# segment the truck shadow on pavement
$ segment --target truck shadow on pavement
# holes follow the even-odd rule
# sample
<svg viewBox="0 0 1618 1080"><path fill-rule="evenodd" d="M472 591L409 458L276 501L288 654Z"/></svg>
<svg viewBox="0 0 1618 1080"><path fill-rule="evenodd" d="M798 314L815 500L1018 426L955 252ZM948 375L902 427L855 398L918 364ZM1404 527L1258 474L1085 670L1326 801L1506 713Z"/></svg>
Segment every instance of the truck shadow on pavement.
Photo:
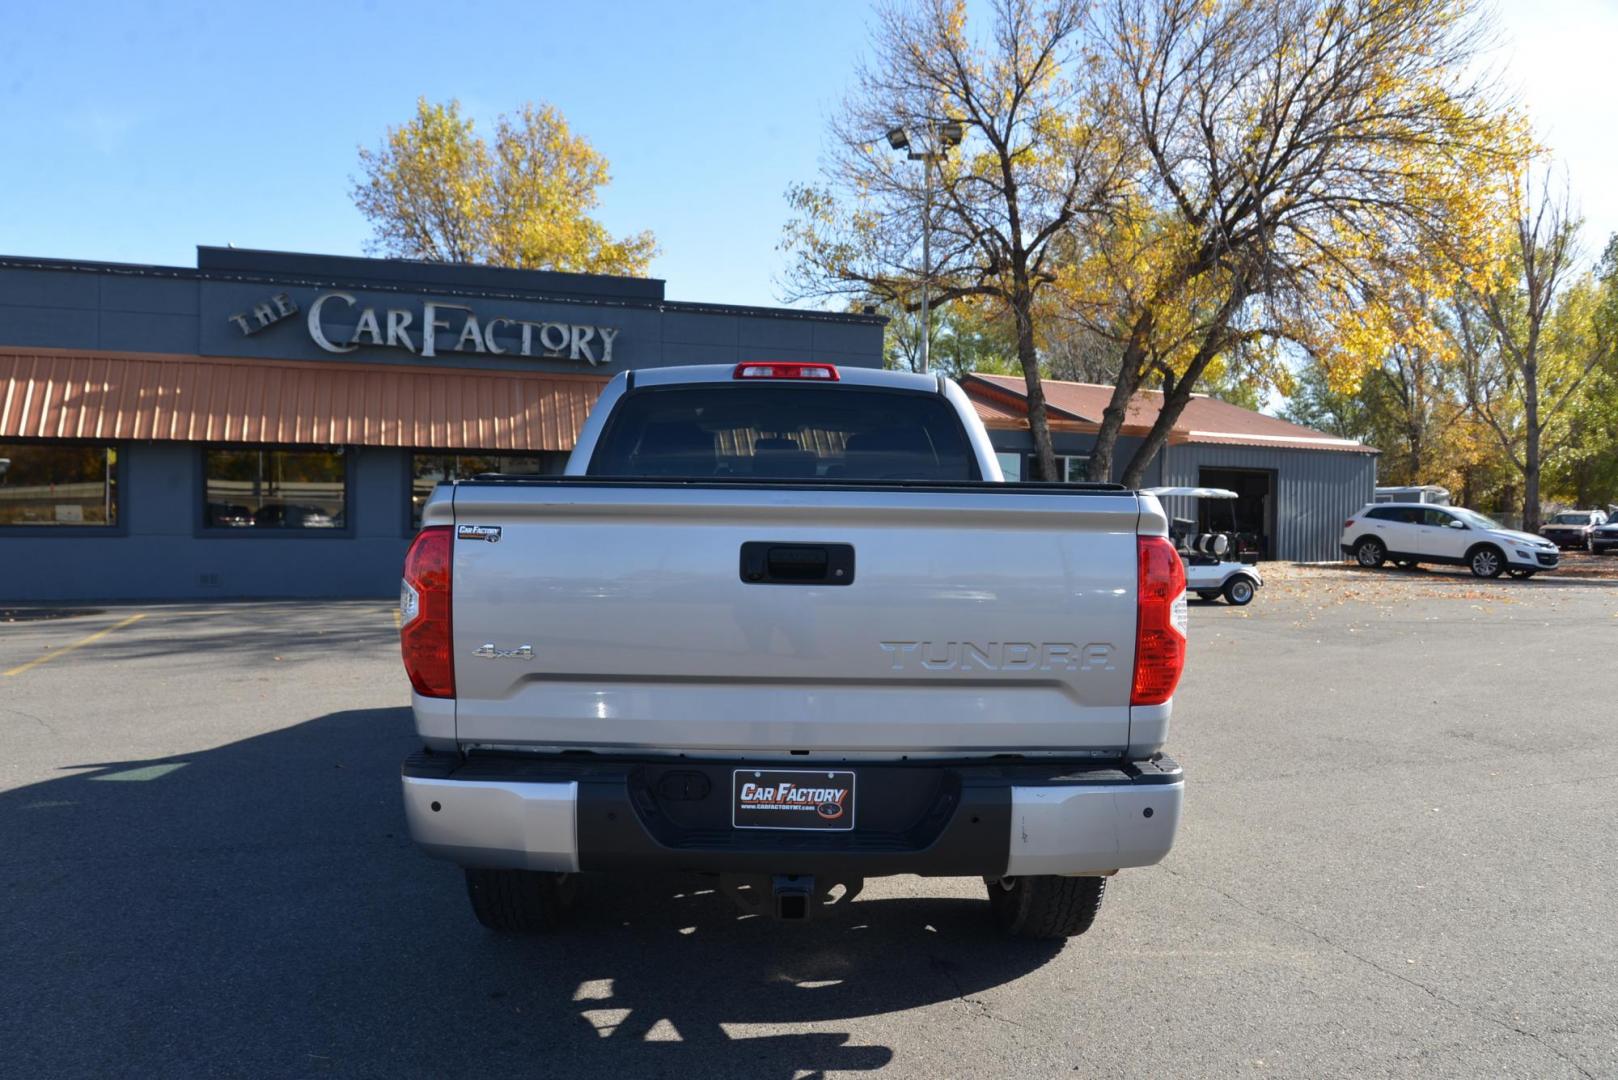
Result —
<svg viewBox="0 0 1618 1080"><path fill-rule="evenodd" d="M397 648L398 633L394 610L383 601L291 602L227 601L207 606L120 605L90 612L113 618L132 613L143 616L137 632L116 634L98 646L105 657L118 660L201 658L223 653L231 664L250 669L275 669L284 662L378 648ZM34 609L15 609L26 614Z"/></svg>
<svg viewBox="0 0 1618 1080"><path fill-rule="evenodd" d="M0 793L0 855L6 911L0 941L10 972L0 993L0 1028L11 1075L445 1076L462 1074L789 1077L880 1068L895 1060L889 1045L859 1043L838 1023L958 999L962 1024L988 1013L974 993L1018 978L1049 961L1061 947L1004 941L993 931L984 903L945 899L858 901L821 922L788 926L742 915L702 877L603 878L587 883L574 927L550 938L502 939L472 921L456 868L421 857L406 835L397 789L397 764L413 745L407 708L338 712L266 735L181 757L75 766L56 779Z"/></svg>

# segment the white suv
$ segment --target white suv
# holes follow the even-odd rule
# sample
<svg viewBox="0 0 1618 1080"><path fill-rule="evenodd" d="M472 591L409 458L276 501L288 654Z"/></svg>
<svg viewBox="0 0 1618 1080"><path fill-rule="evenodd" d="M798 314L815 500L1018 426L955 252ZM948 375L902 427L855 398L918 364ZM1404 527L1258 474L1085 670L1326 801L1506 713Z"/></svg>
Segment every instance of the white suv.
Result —
<svg viewBox="0 0 1618 1080"><path fill-rule="evenodd" d="M1516 578L1527 578L1540 571L1557 569L1561 556L1556 544L1534 534L1508 529L1484 515L1465 508L1418 503L1383 503L1367 505L1344 525L1340 543L1343 553L1352 557L1363 567L1377 567L1389 560L1408 568L1424 562L1466 565L1476 577L1496 578L1504 571Z"/></svg>

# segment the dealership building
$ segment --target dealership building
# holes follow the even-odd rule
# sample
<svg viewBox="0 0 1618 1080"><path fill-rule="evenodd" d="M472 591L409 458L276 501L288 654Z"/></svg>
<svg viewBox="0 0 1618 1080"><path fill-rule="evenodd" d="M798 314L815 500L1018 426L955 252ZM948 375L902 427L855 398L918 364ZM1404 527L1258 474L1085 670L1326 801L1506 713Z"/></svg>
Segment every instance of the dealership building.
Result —
<svg viewBox="0 0 1618 1080"><path fill-rule="evenodd" d="M438 481L488 471L557 473L607 377L624 369L765 358L880 367L884 321L880 317L668 301L658 280L200 247L195 269L0 256L0 601L284 596L379 597L392 594L421 503Z"/></svg>
<svg viewBox="0 0 1618 1080"><path fill-rule="evenodd" d="M658 280L201 247L195 269L0 256L0 602L247 597L379 597L391 595L422 504L438 482L483 472L558 473L605 381L622 369L766 359L880 367L885 319L876 316L668 301ZM1340 522L1373 496L1376 451L1199 395L1188 407L1147 477L1150 484L1218 486L1237 490L1239 526L1263 558L1334 559ZM962 383L988 430L1009 480L1032 475L1026 401L1021 379L973 374ZM1050 425L1065 476L1081 479L1110 388L1047 381ZM1157 402L1144 392L1133 401L1116 455L1120 469L1155 416ZM1171 514L1224 527L1208 507L1171 502Z"/></svg>

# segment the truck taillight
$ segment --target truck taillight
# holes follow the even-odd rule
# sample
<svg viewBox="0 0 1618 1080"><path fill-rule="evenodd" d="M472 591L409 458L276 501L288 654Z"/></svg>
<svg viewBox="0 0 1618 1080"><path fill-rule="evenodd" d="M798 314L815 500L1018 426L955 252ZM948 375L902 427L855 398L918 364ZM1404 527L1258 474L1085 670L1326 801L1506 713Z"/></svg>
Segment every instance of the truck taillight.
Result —
<svg viewBox="0 0 1618 1080"><path fill-rule="evenodd" d="M1175 547L1165 536L1138 537L1137 628L1131 705L1161 705L1172 696L1183 671L1186 653L1187 610L1185 571Z"/></svg>
<svg viewBox="0 0 1618 1080"><path fill-rule="evenodd" d="M840 377L836 366L827 363L789 362L745 362L737 365L733 372L733 379L792 379L838 381Z"/></svg>
<svg viewBox="0 0 1618 1080"><path fill-rule="evenodd" d="M451 625L452 578L451 569L452 531L450 526L430 526L420 530L406 554L400 599L401 647L405 671L417 693L430 697L450 698L455 694Z"/></svg>

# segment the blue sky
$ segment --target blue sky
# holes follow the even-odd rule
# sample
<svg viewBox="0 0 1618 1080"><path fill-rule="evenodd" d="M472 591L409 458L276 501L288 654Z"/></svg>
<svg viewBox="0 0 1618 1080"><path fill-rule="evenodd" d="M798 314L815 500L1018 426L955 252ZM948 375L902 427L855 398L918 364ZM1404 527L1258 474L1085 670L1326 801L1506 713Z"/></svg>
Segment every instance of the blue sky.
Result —
<svg viewBox="0 0 1618 1080"><path fill-rule="evenodd" d="M0 46L0 253L192 265L196 243L358 254L369 231L348 197L358 149L410 115L416 97L458 98L481 125L526 100L550 101L609 158L614 176L600 215L615 232L653 229L664 252L652 266L674 299L775 304L782 256L776 251L789 183L814 176L828 118L849 86L872 19L866 0L711 3L364 3L206 4L25 1L9 5ZM1618 141L1611 138L1610 46L1618 39L1618 5L1609 0L1510 0L1502 5L1500 62L1565 163L1576 198L1589 220L1592 250L1618 227Z"/></svg>

